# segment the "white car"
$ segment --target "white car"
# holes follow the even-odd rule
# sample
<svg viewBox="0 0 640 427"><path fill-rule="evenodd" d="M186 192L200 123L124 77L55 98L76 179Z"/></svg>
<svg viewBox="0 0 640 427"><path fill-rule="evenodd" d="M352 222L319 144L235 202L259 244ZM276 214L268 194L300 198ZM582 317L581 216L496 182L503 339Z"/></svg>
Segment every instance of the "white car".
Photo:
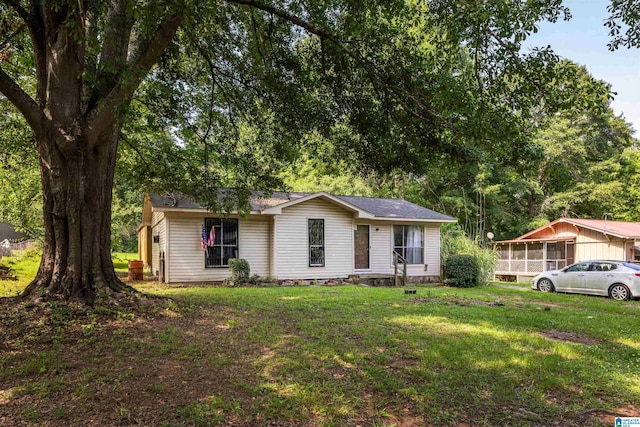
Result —
<svg viewBox="0 0 640 427"><path fill-rule="evenodd" d="M619 261L585 261L573 264L559 270L548 271L540 274L532 280L532 289L544 292L566 292L586 294L608 296L617 300L626 300L640 297L640 265Z"/></svg>

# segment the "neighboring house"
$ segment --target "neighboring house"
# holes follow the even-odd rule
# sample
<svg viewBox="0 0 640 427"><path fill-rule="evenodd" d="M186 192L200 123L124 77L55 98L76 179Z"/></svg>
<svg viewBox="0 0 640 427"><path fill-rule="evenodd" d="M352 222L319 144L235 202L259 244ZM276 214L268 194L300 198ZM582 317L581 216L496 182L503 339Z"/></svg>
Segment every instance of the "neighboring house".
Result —
<svg viewBox="0 0 640 427"><path fill-rule="evenodd" d="M495 273L495 277L525 282L542 272L562 268L575 262L598 259L607 260L640 261L640 223L603 220L561 218L512 240L499 241L494 243L499 255L499 263Z"/></svg>
<svg viewBox="0 0 640 427"><path fill-rule="evenodd" d="M28 236L26 234L16 231L12 224L5 223L0 223L0 259L4 256L11 256L12 252L12 249L22 249L29 248L30 242L26 242ZM18 242L24 242L24 244L18 244Z"/></svg>
<svg viewBox="0 0 640 427"><path fill-rule="evenodd" d="M390 199L332 195L325 192L312 193L275 193L266 199L255 193L250 201L252 211L245 219L234 214L223 216L208 211L197 203L184 197L164 197L146 194L144 201L143 222L139 229L139 257L154 274L158 274L167 282L198 282L221 281L229 276L228 261L232 258L243 258L249 262L252 274L280 279L329 279L346 278L351 275L394 275L393 252L397 252L407 259L407 274L418 280L438 280L440 272L440 224L455 222L455 219L400 199ZM202 235L210 236L212 226L215 234L213 245L202 248Z"/></svg>
<svg viewBox="0 0 640 427"><path fill-rule="evenodd" d="M4 223L0 223L0 241L8 240L11 244L12 243L23 241L28 239L28 236L26 234L16 231L12 224Z"/></svg>

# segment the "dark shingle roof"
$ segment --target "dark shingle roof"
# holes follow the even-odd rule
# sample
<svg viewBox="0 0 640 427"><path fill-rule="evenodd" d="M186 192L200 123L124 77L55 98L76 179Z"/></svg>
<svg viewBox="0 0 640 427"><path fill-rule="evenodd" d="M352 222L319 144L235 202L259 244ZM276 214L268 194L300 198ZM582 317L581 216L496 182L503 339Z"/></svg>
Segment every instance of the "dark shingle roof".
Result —
<svg viewBox="0 0 640 427"><path fill-rule="evenodd" d="M0 223L0 241L7 239L12 242L25 240L29 237L26 234L16 231L12 224L5 223Z"/></svg>
<svg viewBox="0 0 640 427"><path fill-rule="evenodd" d="M399 218L443 221L447 222L456 220L451 217L417 205L402 199L334 195L332 196L369 213L379 218ZM275 192L266 198L262 192L253 192L249 201L254 211L261 211L267 208L308 196L315 193L291 192L293 193ZM166 207L188 209L201 209L204 208L192 198L181 195L161 195L150 194L151 203L155 207Z"/></svg>
<svg viewBox="0 0 640 427"><path fill-rule="evenodd" d="M450 221L455 219L448 216L423 207L409 202L403 199L381 198L377 198L353 196L335 196L340 199L372 214L377 217L386 218L395 218L393 217L403 218L437 220Z"/></svg>

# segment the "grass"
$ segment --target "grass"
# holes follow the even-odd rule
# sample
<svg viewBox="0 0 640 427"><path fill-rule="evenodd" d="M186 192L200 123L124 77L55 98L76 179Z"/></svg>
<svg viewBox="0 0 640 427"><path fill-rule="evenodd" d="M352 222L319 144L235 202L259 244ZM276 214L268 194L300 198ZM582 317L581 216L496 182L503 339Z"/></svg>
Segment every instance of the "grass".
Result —
<svg viewBox="0 0 640 427"><path fill-rule="evenodd" d="M37 321L22 309L3 315L0 331L5 348L0 355L0 412L15 424L81 424L90 419L101 425L139 424L173 426L258 425L371 426L430 425L526 426L569 425L613 425L614 416L638 416L640 405L640 303L577 295L551 294L492 286L468 289L417 286L417 295L405 295L401 289L350 286L239 288L168 286L146 281L135 285L146 294L167 297L144 311L113 311L52 304Z"/></svg>
<svg viewBox="0 0 640 427"><path fill-rule="evenodd" d="M11 257L1 257L0 264L11 267L11 274L15 275L18 280L0 280L0 297L14 296L20 293L30 282L35 276L40 265L41 253L36 250L31 250L27 251L16 251L15 255Z"/></svg>
<svg viewBox="0 0 640 427"><path fill-rule="evenodd" d="M112 258L113 262L116 273L128 273L128 260L138 260L138 254L136 253L112 252Z"/></svg>

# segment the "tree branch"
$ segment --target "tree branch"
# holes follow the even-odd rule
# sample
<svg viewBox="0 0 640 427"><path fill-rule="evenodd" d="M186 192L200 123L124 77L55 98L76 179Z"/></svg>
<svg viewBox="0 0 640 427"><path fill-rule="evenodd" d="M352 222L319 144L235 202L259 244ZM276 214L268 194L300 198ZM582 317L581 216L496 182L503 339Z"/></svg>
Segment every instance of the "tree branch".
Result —
<svg viewBox="0 0 640 427"><path fill-rule="evenodd" d="M119 81L103 101L89 111L86 116L84 132L90 145L95 144L100 133L106 129L115 121L120 106L129 103L136 90L149 71L165 50L175 35L183 19L181 14L173 14L162 24L151 38L147 47L130 64L131 75L124 71L119 77Z"/></svg>
<svg viewBox="0 0 640 427"><path fill-rule="evenodd" d="M332 33L320 27L314 25L284 10L253 0L226 0L230 3L240 4L245 5L262 10L271 14L275 15L300 27L315 35L329 40L338 46L341 50L354 59L363 64L362 58L354 52L341 40Z"/></svg>
<svg viewBox="0 0 640 427"><path fill-rule="evenodd" d="M94 86L88 104L88 109L93 108L101 98L107 95L117 84L122 72L114 71L123 69L126 63L131 31L134 21L127 14L125 5L121 2L111 1L106 15L105 32L100 38L102 43L102 48L99 58L99 62L96 66L95 70L97 83Z"/></svg>
<svg viewBox="0 0 640 427"><path fill-rule="evenodd" d="M10 41L19 34L26 28L26 24L23 24L19 26L17 30L16 30L4 40L0 42L0 49L9 44Z"/></svg>
<svg viewBox="0 0 640 427"><path fill-rule="evenodd" d="M140 159L144 164L148 172L150 177L155 177L156 174L140 151L138 147L133 144L121 131L120 134L120 139L124 142L131 148L135 151Z"/></svg>
<svg viewBox="0 0 640 427"><path fill-rule="evenodd" d="M24 22L28 27L34 50L34 55L35 67L38 81L43 81L46 69L46 49L43 19L41 19L41 10L37 2L31 2L31 11L26 10L17 0L4 0L5 4L11 7ZM37 99L43 99L44 88L39 87Z"/></svg>
<svg viewBox="0 0 640 427"><path fill-rule="evenodd" d="M410 94L405 90L398 91L399 88L385 82L386 79L373 70L374 66L348 47L346 43L330 32L286 11L270 5L265 4L255 0L227 0L227 2L249 6L267 12L292 23L323 39L329 40L337 46L346 54L357 62L361 66L373 85L373 89L379 94L380 86L391 91L395 96L397 102L411 115L417 119L424 119L410 107L399 96L400 91L408 96ZM414 97L410 97L411 101L415 102L423 108L425 112L437 120L445 122L441 116L434 112Z"/></svg>
<svg viewBox="0 0 640 427"><path fill-rule="evenodd" d="M43 119L43 113L36 103L10 76L0 67L0 91L23 115L31 128L35 133L39 133Z"/></svg>
<svg viewBox="0 0 640 427"><path fill-rule="evenodd" d="M6 4L14 10L20 17L23 21L28 22L30 15L28 11L22 7L18 1L14 0L4 0L5 5Z"/></svg>
<svg viewBox="0 0 640 427"><path fill-rule="evenodd" d="M514 61L518 69L522 74L522 76L538 90L540 94L546 97L546 91L544 87L538 82L534 79L524 66L516 50L497 35L494 31L487 27L486 31L491 37L495 39L497 43L507 51Z"/></svg>

